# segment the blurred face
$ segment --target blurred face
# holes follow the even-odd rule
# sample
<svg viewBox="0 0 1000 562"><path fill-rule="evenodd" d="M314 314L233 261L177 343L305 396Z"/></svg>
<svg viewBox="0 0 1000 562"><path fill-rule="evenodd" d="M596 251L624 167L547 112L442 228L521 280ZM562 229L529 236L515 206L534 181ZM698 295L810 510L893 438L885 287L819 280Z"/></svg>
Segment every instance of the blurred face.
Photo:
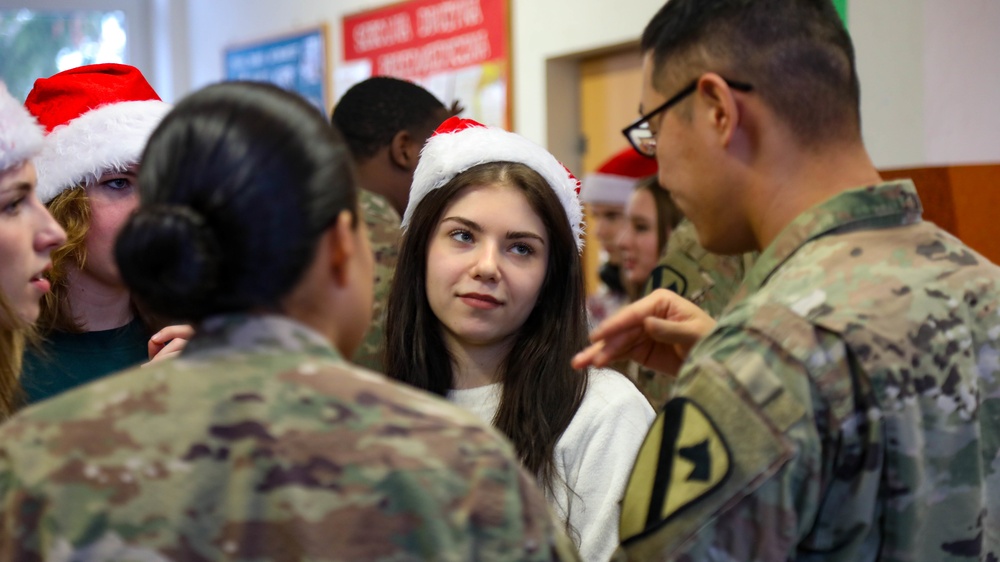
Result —
<svg viewBox="0 0 1000 562"><path fill-rule="evenodd" d="M44 277L45 272L51 267L50 252L65 242L65 234L38 199L35 193L36 173L33 163L28 162L0 172L0 265L0 292L7 303L22 322L33 323L39 315L41 297L50 290L50 284ZM0 324L14 328L14 323L4 318L0 311Z"/></svg>
<svg viewBox="0 0 1000 562"><path fill-rule="evenodd" d="M469 187L457 193L443 213L428 245L426 284L430 307L442 325L447 346L478 347L508 345L533 310L545 278L549 248L549 237L542 221L518 188L500 184Z"/></svg>
<svg viewBox="0 0 1000 562"><path fill-rule="evenodd" d="M609 255L608 263L621 264L621 257L617 245L617 241L625 224L625 215L623 206L603 203L590 203L589 207L590 217L593 221L592 228L601 246Z"/></svg>
<svg viewBox="0 0 1000 562"><path fill-rule="evenodd" d="M91 210L91 220L85 243L87 252L87 258L82 273L104 285L113 286L123 286L113 255L114 240L127 219L138 206L137 165L132 165L122 172L108 172L102 175L96 183L85 188Z"/></svg>
<svg viewBox="0 0 1000 562"><path fill-rule="evenodd" d="M626 279L631 284L643 286L659 260L658 237L658 229L655 200L650 192L644 188L633 192L626 208L626 220L618 244L622 257L622 269Z"/></svg>

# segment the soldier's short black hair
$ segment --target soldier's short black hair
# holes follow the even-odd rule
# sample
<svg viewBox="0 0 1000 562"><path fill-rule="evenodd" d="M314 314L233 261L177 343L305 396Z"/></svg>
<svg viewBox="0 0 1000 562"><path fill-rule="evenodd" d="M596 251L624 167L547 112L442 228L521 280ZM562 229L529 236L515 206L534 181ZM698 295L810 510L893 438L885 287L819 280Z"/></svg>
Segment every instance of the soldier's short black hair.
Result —
<svg viewBox="0 0 1000 562"><path fill-rule="evenodd" d="M669 0L644 29L641 44L643 53L652 53L654 87L665 96L674 95L674 91L661 91L665 87L679 88L703 72L716 72L728 79L749 83L775 113L786 122L800 142L811 145L830 139L860 137L859 85L852 42L831 0Z"/></svg>
<svg viewBox="0 0 1000 562"><path fill-rule="evenodd" d="M363 161L371 157L380 149L389 144L397 133L404 130L416 132L437 126L444 105L435 96L420 86L407 81L389 77L380 76L370 78L353 86L344 94L331 113L331 123L340 130L356 161Z"/></svg>

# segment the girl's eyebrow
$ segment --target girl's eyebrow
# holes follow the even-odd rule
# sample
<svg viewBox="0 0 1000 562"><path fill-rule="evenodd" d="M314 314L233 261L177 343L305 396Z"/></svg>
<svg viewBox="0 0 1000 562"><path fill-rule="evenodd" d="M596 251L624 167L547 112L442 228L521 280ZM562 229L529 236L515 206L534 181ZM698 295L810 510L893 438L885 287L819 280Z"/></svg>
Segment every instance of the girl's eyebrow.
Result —
<svg viewBox="0 0 1000 562"><path fill-rule="evenodd" d="M470 230L477 233L482 233L485 229L476 222L464 217L456 216L450 216L442 219L441 223L449 221L454 221L459 223L466 227ZM545 241L541 235L528 231L508 231L506 234L506 239L533 239L537 240L544 245Z"/></svg>
<svg viewBox="0 0 1000 562"><path fill-rule="evenodd" d="M441 221L442 223L450 220L458 222L462 224L471 230L475 232L480 233L484 230L482 226L475 222L466 218L457 216L451 216L447 217Z"/></svg>
<svg viewBox="0 0 1000 562"><path fill-rule="evenodd" d="M30 193L33 187L31 183L23 180L20 180L2 189L0 189L0 193L13 192L26 193Z"/></svg>
<svg viewBox="0 0 1000 562"><path fill-rule="evenodd" d="M545 241L543 237L533 232L521 231L509 231L506 236L507 239L521 239L526 238L533 239L537 240L544 245Z"/></svg>

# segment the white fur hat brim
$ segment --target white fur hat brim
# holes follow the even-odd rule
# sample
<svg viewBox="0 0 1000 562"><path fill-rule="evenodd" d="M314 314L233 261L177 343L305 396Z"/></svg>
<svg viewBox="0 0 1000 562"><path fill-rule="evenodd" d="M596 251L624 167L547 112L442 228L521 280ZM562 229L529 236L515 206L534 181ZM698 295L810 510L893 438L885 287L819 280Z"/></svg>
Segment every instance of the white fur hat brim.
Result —
<svg viewBox="0 0 1000 562"><path fill-rule="evenodd" d="M4 83L0 82L0 173L30 159L37 154L43 143L44 131L31 114L15 99L9 93Z"/></svg>
<svg viewBox="0 0 1000 562"><path fill-rule="evenodd" d="M38 174L38 197L46 204L66 189L97 180L107 170L122 170L138 161L152 132L172 107L161 100L119 102L98 107L63 125L55 128L46 136L39 154L35 160Z"/></svg>
<svg viewBox="0 0 1000 562"><path fill-rule="evenodd" d="M635 178L599 173L592 173L582 178L580 197L583 203L617 205L625 207L639 182Z"/></svg>
<svg viewBox="0 0 1000 562"><path fill-rule="evenodd" d="M554 156L542 147L524 137L496 127L488 127L478 124L452 132L438 132L431 136L423 148L414 176L408 204L404 213L401 226L405 229L412 217L414 210L428 193L445 185L460 173L480 164L491 162L515 162L523 164L540 174L554 191L566 213L567 219L575 237L578 251L582 251L584 245L583 216L582 208L578 195L579 182ZM454 117L442 124L445 128Z"/></svg>

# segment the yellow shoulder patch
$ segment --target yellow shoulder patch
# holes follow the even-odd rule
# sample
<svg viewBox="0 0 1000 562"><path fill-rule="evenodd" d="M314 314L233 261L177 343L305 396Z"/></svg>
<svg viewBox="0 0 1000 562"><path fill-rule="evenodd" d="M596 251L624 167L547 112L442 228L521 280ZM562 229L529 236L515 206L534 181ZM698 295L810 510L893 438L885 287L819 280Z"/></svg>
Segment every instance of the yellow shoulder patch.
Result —
<svg viewBox="0 0 1000 562"><path fill-rule="evenodd" d="M668 265L661 263L654 268L650 275L645 288L645 294L648 294L657 289L664 288L669 290L682 296L686 296L688 285L687 277L677 269Z"/></svg>
<svg viewBox="0 0 1000 562"><path fill-rule="evenodd" d="M624 542L656 529L689 506L718 488L728 477L731 465L730 452L724 439L703 409L687 398L676 398L667 403L654 422L639 452L623 498L620 531L620 539Z"/></svg>

